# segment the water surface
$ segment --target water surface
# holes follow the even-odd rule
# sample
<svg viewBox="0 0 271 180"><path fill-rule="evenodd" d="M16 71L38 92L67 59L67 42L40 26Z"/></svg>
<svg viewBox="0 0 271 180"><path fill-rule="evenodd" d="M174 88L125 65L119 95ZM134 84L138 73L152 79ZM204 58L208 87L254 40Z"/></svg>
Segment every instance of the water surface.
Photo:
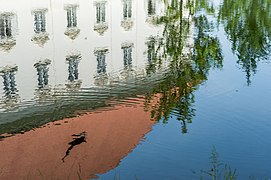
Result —
<svg viewBox="0 0 271 180"><path fill-rule="evenodd" d="M156 0L136 1L131 0L119 1L39 1L24 3L12 0L1 4L0 13L0 74L2 78L0 108L1 159L0 168L0 177L6 179L68 178L135 179L209 179L212 166L210 156L215 147L220 161L236 169L237 179L259 179L270 178L271 160L271 142L269 137L271 124L270 94L271 90L270 77L271 4L269 0L232 0L210 1L205 0L161 1ZM223 180L223 167L218 168Z"/></svg>

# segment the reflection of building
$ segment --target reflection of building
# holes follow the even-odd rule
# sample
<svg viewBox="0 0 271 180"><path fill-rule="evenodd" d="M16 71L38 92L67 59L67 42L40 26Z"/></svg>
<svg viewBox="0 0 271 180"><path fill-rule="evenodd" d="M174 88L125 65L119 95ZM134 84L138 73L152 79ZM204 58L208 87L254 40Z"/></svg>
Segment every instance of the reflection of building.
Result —
<svg viewBox="0 0 271 180"><path fill-rule="evenodd" d="M42 174L42 179L70 179L74 180L79 179L92 179L98 174L104 173L118 166L121 160L138 144L145 134L149 132L154 122L149 120L150 114L144 110L143 103L128 107L124 106L116 107L112 110L108 110L100 113L89 114L79 117L58 121L49 125L21 135L6 139L0 143L0 157L1 179L24 179L24 178L36 180L41 178L40 171ZM81 144L70 150L69 154L65 159L65 163L61 160L65 155L65 153L70 146L69 142L73 140L73 134L77 134L82 132L86 132L86 142ZM53 124L59 124L58 126Z"/></svg>
<svg viewBox="0 0 271 180"><path fill-rule="evenodd" d="M27 0L23 8L16 6L14 1L8 1L0 6L0 12L17 12L15 13L0 13L0 28L1 36L0 45L10 39L15 43L15 38L19 39L18 44L8 53L0 51L0 67L4 67L8 65L16 64L19 70L16 74L16 86L20 93L20 97L26 101L33 99L36 89L48 85L54 92L54 87L66 88L75 85L80 80L80 85L82 88L108 84L114 81L126 81L127 77L144 76L146 72L145 68L147 64L154 63L153 59L157 56L156 52L160 39L162 38L163 26L159 25L154 26L147 21L151 14L156 17L160 17L164 12L164 5L162 1L154 0L146 0L142 1L130 0L124 0L116 2L108 0L69 0L67 4L61 1L39 0L31 1ZM46 42L42 49L31 42L40 39L42 34L47 35L48 40L39 42ZM51 59L49 71L48 66L33 66L40 59ZM80 58L71 57L66 55L78 50L80 53ZM17 24L17 16L21 18ZM38 71L38 84L36 79ZM18 35L16 29L20 30ZM70 41L66 36L73 40ZM29 53L25 53L26 49Z"/></svg>

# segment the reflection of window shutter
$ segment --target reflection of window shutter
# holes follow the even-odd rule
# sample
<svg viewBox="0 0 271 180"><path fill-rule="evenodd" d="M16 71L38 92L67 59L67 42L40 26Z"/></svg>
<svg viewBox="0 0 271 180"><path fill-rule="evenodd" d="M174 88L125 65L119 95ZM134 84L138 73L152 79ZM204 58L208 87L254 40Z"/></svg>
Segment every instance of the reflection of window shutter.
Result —
<svg viewBox="0 0 271 180"><path fill-rule="evenodd" d="M67 26L68 28L71 27L71 18L70 15L71 17L70 13L71 15L70 9L67 9Z"/></svg>
<svg viewBox="0 0 271 180"><path fill-rule="evenodd" d="M45 67L44 69L44 73L43 77L44 81L44 85L48 85L48 80L49 74L48 76L49 67Z"/></svg>
<svg viewBox="0 0 271 180"><path fill-rule="evenodd" d="M38 17L37 13L34 13L34 32L37 33L38 33Z"/></svg>
<svg viewBox="0 0 271 180"><path fill-rule="evenodd" d="M11 21L10 17L7 17L6 20L6 33L7 37L11 37L12 35L11 22Z"/></svg>
<svg viewBox="0 0 271 180"><path fill-rule="evenodd" d="M99 23L100 21L100 19L99 10L100 12L99 8L99 4L96 4L96 22Z"/></svg>
<svg viewBox="0 0 271 180"><path fill-rule="evenodd" d="M123 18L126 19L127 17L127 0L124 0L123 7Z"/></svg>
<svg viewBox="0 0 271 180"><path fill-rule="evenodd" d="M148 62L151 63L152 63L153 57L154 59L155 51L155 42L152 42L152 41L148 43L148 52L147 50L148 54Z"/></svg>
<svg viewBox="0 0 271 180"><path fill-rule="evenodd" d="M128 52L129 58L128 56L129 61L128 64L131 65L132 63L132 47L129 47L129 54Z"/></svg>
<svg viewBox="0 0 271 180"><path fill-rule="evenodd" d="M77 20L76 11L76 7L73 7L73 27L77 27Z"/></svg>
<svg viewBox="0 0 271 180"><path fill-rule="evenodd" d="M78 71L78 67L79 61L77 60L75 61L74 62L74 76L77 81L79 73Z"/></svg>
<svg viewBox="0 0 271 180"><path fill-rule="evenodd" d="M130 0L128 0L128 4L129 2L128 7L129 7L128 10L128 17L131 18L132 16L132 1Z"/></svg>
<svg viewBox="0 0 271 180"><path fill-rule="evenodd" d="M41 32L46 32L46 25L45 12L41 12Z"/></svg>
<svg viewBox="0 0 271 180"><path fill-rule="evenodd" d="M15 74L15 72L10 72L10 82L11 90L10 88L11 92L12 93L13 93L17 90L16 87Z"/></svg>
<svg viewBox="0 0 271 180"><path fill-rule="evenodd" d="M0 34L2 40L5 36L5 33L4 20L2 16L0 19Z"/></svg>
<svg viewBox="0 0 271 180"><path fill-rule="evenodd" d="M102 22L105 22L105 4L102 4Z"/></svg>

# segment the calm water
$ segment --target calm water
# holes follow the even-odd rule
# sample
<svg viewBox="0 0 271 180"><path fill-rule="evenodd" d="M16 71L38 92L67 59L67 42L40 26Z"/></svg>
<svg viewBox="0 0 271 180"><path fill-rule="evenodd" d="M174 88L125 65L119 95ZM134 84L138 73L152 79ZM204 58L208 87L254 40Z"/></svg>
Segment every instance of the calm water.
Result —
<svg viewBox="0 0 271 180"><path fill-rule="evenodd" d="M271 141L270 136L271 118L271 0L228 0L212 1L204 0L160 1L156 0L92 1L75 0L63 1L47 0L31 1L24 3L14 0L6 2L0 0L0 62L1 88L0 111L0 179L89 179L94 177L101 179L201 179L212 179L208 172L213 173L211 155L215 147L220 162L225 163L217 168L219 178L224 179L224 165L230 166L232 170L236 169L237 179L271 179Z"/></svg>

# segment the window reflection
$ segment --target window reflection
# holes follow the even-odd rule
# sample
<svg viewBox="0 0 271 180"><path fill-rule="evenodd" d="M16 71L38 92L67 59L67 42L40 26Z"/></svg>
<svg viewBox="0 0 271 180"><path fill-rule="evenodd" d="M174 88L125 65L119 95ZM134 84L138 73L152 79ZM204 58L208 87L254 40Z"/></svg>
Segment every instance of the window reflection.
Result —
<svg viewBox="0 0 271 180"><path fill-rule="evenodd" d="M15 65L13 66L6 66L1 69L0 70L0 77L1 75L3 79L3 83L4 97L2 98L0 98L0 108L2 104L3 102L3 106L2 108L6 110L10 110L15 108L19 101L19 97L17 87L15 76L17 71L18 71L18 67Z"/></svg>
<svg viewBox="0 0 271 180"><path fill-rule="evenodd" d="M7 39L12 37L11 21L11 15L1 15L0 18L0 30L1 40L3 39Z"/></svg>
<svg viewBox="0 0 271 180"><path fill-rule="evenodd" d="M105 2L97 2L96 5L96 22L97 24L102 23L106 22L105 21Z"/></svg>
<svg viewBox="0 0 271 180"><path fill-rule="evenodd" d="M67 5L65 8L67 15L67 29L64 34L66 35L73 40L79 35L80 31L80 30L77 26L77 13L78 5Z"/></svg>
<svg viewBox="0 0 271 180"><path fill-rule="evenodd" d="M43 88L48 85L48 81L49 75L48 76L49 68L48 66L51 64L51 60L47 59L43 61L40 61L34 64L34 66L37 70L38 80L38 86L39 88Z"/></svg>
<svg viewBox="0 0 271 180"><path fill-rule="evenodd" d="M6 97L10 97L11 96L16 95L17 90L16 86L15 73L17 72L18 68L17 66L7 66L0 70L0 75L2 76L3 80L3 89Z"/></svg>
<svg viewBox="0 0 271 180"><path fill-rule="evenodd" d="M97 63L97 73L100 74L105 74L106 72L106 56L105 51L98 51L97 53L96 51Z"/></svg>
<svg viewBox="0 0 271 180"><path fill-rule="evenodd" d="M35 33L47 32L46 31L46 25L45 10L41 10L39 11L35 11L33 12L34 16L34 29Z"/></svg>
<svg viewBox="0 0 271 180"><path fill-rule="evenodd" d="M152 64L155 57L155 40L154 38L150 38L147 42L147 60L149 64Z"/></svg>
<svg viewBox="0 0 271 180"><path fill-rule="evenodd" d="M123 61L124 69L131 69L132 67L132 53L133 43L123 43L121 49L122 47L123 55Z"/></svg>
<svg viewBox="0 0 271 180"><path fill-rule="evenodd" d="M125 30L127 31L131 29L133 25L132 16L132 0L123 0L123 20L121 21L121 25L124 29Z"/></svg>
<svg viewBox="0 0 271 180"><path fill-rule="evenodd" d="M156 5L155 0L148 0L147 11L149 16L151 16L156 14Z"/></svg>
<svg viewBox="0 0 271 180"><path fill-rule="evenodd" d="M132 17L132 0L123 0L123 19L125 20Z"/></svg>
<svg viewBox="0 0 271 180"><path fill-rule="evenodd" d="M95 17L96 15L96 17L94 29L96 31L101 35L105 34L104 33L108 28L108 26L106 22L106 1L99 1L101 2L96 2L94 3L96 11Z"/></svg>
<svg viewBox="0 0 271 180"><path fill-rule="evenodd" d="M78 70L78 66L81 59L81 55L79 54L74 54L76 55L71 55L66 57L66 60L68 64L68 71L69 75L68 76L68 80L71 82L78 80L79 73Z"/></svg>
<svg viewBox="0 0 271 180"><path fill-rule="evenodd" d="M77 27L77 20L76 11L77 7L75 6L70 6L66 8L67 14L67 26L68 28L73 27Z"/></svg>
<svg viewBox="0 0 271 180"><path fill-rule="evenodd" d="M123 48L124 62L124 66L127 67L131 66L132 64L132 47L125 47Z"/></svg>
<svg viewBox="0 0 271 180"><path fill-rule="evenodd" d="M34 17L34 30L35 34L32 38L32 40L34 43L39 45L42 46L49 40L49 35L46 31L46 15L47 9L36 9L38 10L33 10L32 13Z"/></svg>
<svg viewBox="0 0 271 180"><path fill-rule="evenodd" d="M0 16L0 47L2 50L9 51L14 45L15 47L16 42L14 38L14 22L15 14L8 12L6 13L1 13Z"/></svg>

